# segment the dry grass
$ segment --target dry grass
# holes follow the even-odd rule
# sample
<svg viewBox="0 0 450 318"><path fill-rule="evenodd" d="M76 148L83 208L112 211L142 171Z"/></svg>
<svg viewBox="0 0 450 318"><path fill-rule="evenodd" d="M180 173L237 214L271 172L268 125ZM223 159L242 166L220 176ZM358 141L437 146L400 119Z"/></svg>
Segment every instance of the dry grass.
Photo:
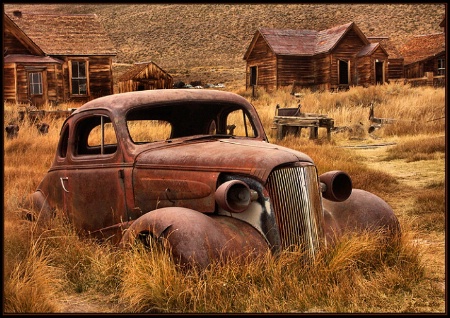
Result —
<svg viewBox="0 0 450 318"><path fill-rule="evenodd" d="M118 250L112 246L79 238L63 217L58 217L49 229L36 229L32 223L22 219L23 199L33 191L52 163L62 120L53 121L48 135L41 136L30 123L21 123L18 139L4 139L4 308L9 313L99 312L162 313L280 313L316 312L363 313L443 313L445 309L445 192L444 171L445 155L444 124L437 119L418 126L413 131L402 128L400 123L385 125L371 136L366 131L357 138L351 134L334 133L330 142L321 132L318 140L289 136L277 142L270 133L275 106L292 107L298 102L285 89L272 94L260 92L254 103L272 142L305 152L314 160L320 173L337 169L349 172L355 187L368 190L386 199L400 219L403 234L399 245L382 248L376 235L370 234L343 238L339 245L320 256L314 266L305 266L298 262L299 252L283 253L277 258L270 255L242 266L238 264L218 265L203 273L178 271L164 250L158 250L148 253L138 247L129 251ZM368 120L368 104L376 100L375 112L378 117L395 117L406 121L444 116L445 94L443 89L411 88L407 86L386 85L369 89L357 88L333 94L304 91L301 101L304 112L326 113L334 118L337 126L351 126L356 121ZM356 144L370 144L394 141L394 146L380 148L379 152L367 152L341 147ZM15 120L14 105L5 105L4 123ZM242 89L236 91L251 100L251 93Z"/></svg>

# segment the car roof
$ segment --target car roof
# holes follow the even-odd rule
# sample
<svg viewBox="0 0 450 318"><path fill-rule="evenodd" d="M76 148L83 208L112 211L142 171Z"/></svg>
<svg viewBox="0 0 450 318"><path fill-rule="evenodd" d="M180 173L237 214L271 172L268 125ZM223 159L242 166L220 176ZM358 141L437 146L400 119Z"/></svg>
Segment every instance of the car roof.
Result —
<svg viewBox="0 0 450 318"><path fill-rule="evenodd" d="M130 109L142 105L150 106L151 104L160 105L163 103L170 103L196 101L208 101L226 103L233 103L242 104L251 109L253 108L249 102L243 97L234 93L216 90L196 90L174 89L160 89L158 90L150 90L130 92L110 95L95 99L86 103L73 112L72 115L88 110L95 109L107 109L116 114L125 113Z"/></svg>

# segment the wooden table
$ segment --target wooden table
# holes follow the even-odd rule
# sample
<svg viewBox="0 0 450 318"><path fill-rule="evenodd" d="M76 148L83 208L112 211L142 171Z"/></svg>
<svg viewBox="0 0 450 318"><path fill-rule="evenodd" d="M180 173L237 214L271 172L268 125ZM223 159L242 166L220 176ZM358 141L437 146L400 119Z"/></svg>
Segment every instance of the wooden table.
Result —
<svg viewBox="0 0 450 318"><path fill-rule="evenodd" d="M318 139L318 129L322 127L327 129L327 136L328 140L331 140L331 130L334 126L334 120L330 118L325 115L310 113L301 113L297 111L296 116L285 116L284 114L292 113L295 114L294 110L298 110L295 108L289 110L293 111L284 111L280 112L280 110L287 110L279 108L278 111L278 115L274 116L273 125L274 123L273 129L277 129L277 139L280 140L284 138L287 133L292 133L297 136L299 136L302 128L309 128L310 132L309 139Z"/></svg>

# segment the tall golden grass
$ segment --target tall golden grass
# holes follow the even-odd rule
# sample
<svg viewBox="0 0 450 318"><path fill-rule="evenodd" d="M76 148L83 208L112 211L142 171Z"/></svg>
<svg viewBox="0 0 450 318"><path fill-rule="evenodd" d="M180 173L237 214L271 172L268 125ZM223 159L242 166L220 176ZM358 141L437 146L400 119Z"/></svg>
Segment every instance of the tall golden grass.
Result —
<svg viewBox="0 0 450 318"><path fill-rule="evenodd" d="M240 89L235 91L251 100L258 111L271 142L303 151L314 159L320 173L337 169L346 171L351 175L354 186L373 192L385 199L393 206L402 226L401 244L385 247L376 232L343 237L338 245L319 255L314 266L307 266L297 261L302 257L298 251L282 253L278 257L268 254L262 258L245 264L230 263L226 265L216 264L205 272L179 271L165 250L155 249L150 253L140 247L125 251L110 245L80 238L62 216L56 219L50 228L40 230L31 222L23 219L23 199L34 190L51 165L58 140L62 120L44 119L51 125L48 135L40 135L32 124L26 121L20 124L19 136L15 139L4 138L4 313L42 313L95 311L125 313L421 313L441 313L445 311L444 233L445 227L445 212L444 175L439 174L426 182L405 182L393 171L372 168L367 156L342 146L358 143L368 145L384 142L393 142L384 155L372 160L384 167L395 161L401 171L415 164L440 171L445 161L445 123L445 93L443 89L413 88L405 85L392 84L367 88L355 88L337 93L301 91L302 112L321 113L334 118L336 126L363 126L362 133L333 133L331 141L320 131L318 140L310 140L305 136L298 137L288 136L278 142L271 130L275 106L295 107L298 102L287 89L271 93L260 91L254 98L251 91ZM395 123L384 125L372 134L367 133L369 105L374 103L376 117L397 119ZM18 106L5 104L4 123L16 120ZM84 298L79 307L67 305L67 299Z"/></svg>

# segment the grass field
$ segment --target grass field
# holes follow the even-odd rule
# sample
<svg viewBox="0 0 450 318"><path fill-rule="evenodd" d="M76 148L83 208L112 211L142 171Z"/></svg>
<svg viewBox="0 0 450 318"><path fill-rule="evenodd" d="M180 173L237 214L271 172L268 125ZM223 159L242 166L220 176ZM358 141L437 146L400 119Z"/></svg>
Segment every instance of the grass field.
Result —
<svg viewBox="0 0 450 318"><path fill-rule="evenodd" d="M333 134L330 142L321 130L317 140L309 140L306 132L299 137L288 136L277 142L271 127L276 105L293 108L300 102L290 95L288 89L269 94L261 90L254 99L251 92L239 87L235 92L249 99L256 107L271 142L305 152L314 160L320 173L337 169L345 171L352 177L354 187L370 191L385 199L393 208L400 221L402 232L401 245L385 248L375 234L344 237L336 247L318 257L315 266L306 267L298 262L300 252L283 253L278 259L269 254L262 260L241 264L216 265L203 274L177 271L165 251L155 250L151 254L139 248L131 250L118 250L106 243L100 244L79 237L63 219L57 219L50 229L42 230L23 218L23 199L33 192L52 163L62 121L49 119L50 129L48 135L39 135L35 127L26 123L21 124L18 138L10 140L4 137L4 313L308 313L442 313L446 312L445 253L446 216L445 199L445 157L446 153L445 92L443 88L412 88L406 85L389 84L334 93L301 91L302 111L326 114L335 119L335 126L347 128ZM369 107L372 103L377 117L396 119L392 124L387 124L369 134ZM4 125L17 118L17 105L6 104L4 115ZM78 105L63 105L60 107L74 107Z"/></svg>

